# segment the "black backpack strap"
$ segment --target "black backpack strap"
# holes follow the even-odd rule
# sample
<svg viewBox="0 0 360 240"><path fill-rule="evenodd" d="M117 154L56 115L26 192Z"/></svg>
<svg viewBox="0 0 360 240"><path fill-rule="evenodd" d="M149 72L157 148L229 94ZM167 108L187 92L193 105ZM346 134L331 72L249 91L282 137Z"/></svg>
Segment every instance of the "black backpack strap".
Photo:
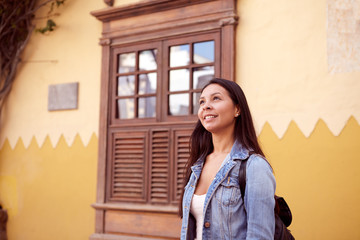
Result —
<svg viewBox="0 0 360 240"><path fill-rule="evenodd" d="M246 170L247 160L248 160L250 156L249 157L243 160L242 159L240 163L239 174L239 185L241 193L241 196L244 203L244 199L246 184Z"/></svg>
<svg viewBox="0 0 360 240"><path fill-rule="evenodd" d="M290 209L284 199L280 197L274 195L275 199L276 209L274 209L275 213L275 234L274 239L284 239L295 240L295 239L291 233L286 227L290 225L292 220L292 215ZM245 194L246 182L246 171L247 161L251 155L251 153L249 153L249 157L243 160L241 160L239 170L239 185L244 206L245 211L246 213L244 198Z"/></svg>

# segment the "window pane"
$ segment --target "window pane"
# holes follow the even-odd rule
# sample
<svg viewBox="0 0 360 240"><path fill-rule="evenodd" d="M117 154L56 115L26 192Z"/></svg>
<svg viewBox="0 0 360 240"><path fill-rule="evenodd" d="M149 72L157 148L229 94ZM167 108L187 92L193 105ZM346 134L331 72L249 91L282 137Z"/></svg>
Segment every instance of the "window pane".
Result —
<svg viewBox="0 0 360 240"><path fill-rule="evenodd" d="M188 44L186 44L184 45L174 46L170 47L170 67L175 67L188 65L190 62L190 49Z"/></svg>
<svg viewBox="0 0 360 240"><path fill-rule="evenodd" d="M199 107L199 99L201 95L201 93L199 92L197 93L193 93L193 114L197 114Z"/></svg>
<svg viewBox="0 0 360 240"><path fill-rule="evenodd" d="M138 117L141 118L146 118L155 117L156 115L156 97L147 97L145 98L139 98L139 102Z"/></svg>
<svg viewBox="0 0 360 240"><path fill-rule="evenodd" d="M135 93L135 77L134 75L130 75L128 76L122 76L118 77L118 96L125 96L134 95Z"/></svg>
<svg viewBox="0 0 360 240"><path fill-rule="evenodd" d="M153 50L149 50L141 51L139 55L139 70L156 70L157 68L156 57L157 53L157 49L151 49Z"/></svg>
<svg viewBox="0 0 360 240"><path fill-rule="evenodd" d="M189 76L189 70L187 69L182 69L178 70L174 70L170 71L170 74L169 79L170 77L169 86L169 91L176 91L189 90L190 85Z"/></svg>
<svg viewBox="0 0 360 240"><path fill-rule="evenodd" d="M169 96L169 115L188 115L189 113L189 94L185 93L187 94L173 94Z"/></svg>
<svg viewBox="0 0 360 240"><path fill-rule="evenodd" d="M214 67L212 66L205 66L207 67L196 68L194 69L193 74L193 89L200 89L214 77Z"/></svg>
<svg viewBox="0 0 360 240"><path fill-rule="evenodd" d="M157 78L157 74L155 73L150 73L146 74L143 74L139 75L139 94L148 94L155 93L156 91Z"/></svg>
<svg viewBox="0 0 360 240"><path fill-rule="evenodd" d="M120 120L121 119L130 119L134 118L134 99L132 98L130 99L119 99L117 100L118 106L118 110Z"/></svg>
<svg viewBox="0 0 360 240"><path fill-rule="evenodd" d="M199 64L208 63L214 62L214 41L206 41L208 42L203 42L195 43L194 46L194 51L193 60L195 64Z"/></svg>
<svg viewBox="0 0 360 240"><path fill-rule="evenodd" d="M133 51L132 53L128 53L120 54L118 57L118 62L119 64L118 69L118 73L122 73L133 72L135 71L135 67L136 59L135 54Z"/></svg>

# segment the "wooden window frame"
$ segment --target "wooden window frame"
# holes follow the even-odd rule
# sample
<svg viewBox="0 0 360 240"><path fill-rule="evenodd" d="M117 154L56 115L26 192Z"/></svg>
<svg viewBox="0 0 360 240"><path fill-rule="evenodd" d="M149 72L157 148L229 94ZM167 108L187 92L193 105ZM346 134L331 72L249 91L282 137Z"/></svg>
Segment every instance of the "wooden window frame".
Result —
<svg viewBox="0 0 360 240"><path fill-rule="evenodd" d="M126 46L126 45L120 48L116 47L111 49L111 58L113 59L110 70L110 74L111 78L109 82L110 87L112 91L109 93L111 100L109 101L110 111L110 125L113 126L129 123L146 123L159 121L160 119L158 115L154 118L140 118L122 119L116 118L115 114L116 112L116 107L115 98L117 89L117 85L115 79L117 76L115 69L117 69L118 65L118 61L116 57L117 54L122 53L130 52L139 51L147 49L154 48L158 49L157 58L157 62L161 62L159 58L162 54L161 49L158 41L156 42L144 43ZM161 100L157 95L156 102L156 112L160 111L159 110ZM161 63L157 68L156 72L158 76L160 75ZM160 83L161 82L157 81L157 89L161 88L160 87Z"/></svg>
<svg viewBox="0 0 360 240"><path fill-rule="evenodd" d="M145 44L144 43L131 45L132 46L124 46L111 49L111 54L113 61L110 70L111 79L109 84L111 89L110 96L111 100L109 101L111 126L119 126L125 124L132 124L156 122L192 121L195 121L197 118L196 114L180 115L172 116L168 114L167 108L169 105L169 101L168 96L170 95L169 86L169 73L170 69L189 69L190 85L191 87L193 80L193 70L198 67L210 66L214 66L214 77L220 77L220 30L211 31L211 32L192 34L179 39L175 38L169 39L162 39ZM115 80L119 74L114 70L118 68L117 55L122 53L135 52L152 48L157 49L157 61L158 65L157 74L158 81L157 82L156 105L156 116L153 118L142 118L120 119L116 117L116 98L117 84ZM202 42L207 41L214 41L214 63L197 64L190 62L188 65L179 67L171 68L169 65L169 60L170 56L168 50L170 46L185 44L193 45L193 43ZM190 89L185 91L183 92L191 94L200 90ZM192 103L189 99L189 112L192 112ZM138 75L137 71L135 71L134 75ZM135 92L134 97L138 96ZM137 105L135 101L135 109ZM192 52L189 53L192 57Z"/></svg>
<svg viewBox="0 0 360 240"><path fill-rule="evenodd" d="M197 67L212 65L214 66L214 77L220 77L220 68L221 64L219 60L220 58L220 30L216 30L200 34L192 35L181 38L181 40L177 39L169 39L164 42L164 49L167 49L171 46L179 44L192 44L195 42L201 42L214 40L215 44L214 49L214 64L197 64L193 63L191 59L189 65L185 67L190 70L190 87L193 82L193 69ZM162 69L165 83L165 86L161 95L166 98L164 99L165 105L169 106L169 99L166 97L170 94L169 87L169 76L168 72L171 69L168 62L170 57L169 55L169 51L165 51L165 65ZM164 107L164 111L162 111L162 121L196 121L197 116L196 114L180 115L173 116L169 115L167 110ZM195 92L193 88L188 91L183 91L191 94ZM192 103L189 99L189 111L193 110L192 109ZM193 52L190 50L190 57L193 57ZM183 69L183 66L178 68Z"/></svg>
<svg viewBox="0 0 360 240"><path fill-rule="evenodd" d="M143 228L140 235L136 226L144 222L137 222L124 228L118 228L119 224L124 223L120 215L127 216L131 219L138 220L137 216L141 216L145 219L164 219L164 223L178 226L176 200L179 196L178 182L182 179L179 175L180 169L176 169L177 160L186 161L186 155L184 151L187 139L196 120L196 115L192 118L180 116L168 116L164 113L164 109L160 109L161 115L153 119L135 119L138 121L117 121L112 114L114 113L114 101L112 91L117 90L113 87L114 71L116 64L113 60L114 52L119 47L123 48L160 41L162 39L173 39L215 32L219 33L218 47L215 47L215 62L220 62L219 68L215 70L216 76L235 81L235 30L238 18L236 12L236 0L148 0L122 7L112 7L90 13L103 23L103 30L100 44L102 48L100 116L99 133L98 171L96 203L92 205L95 209L96 219L95 232L89 239L128 239L129 235L140 239L145 239L156 237L167 239L173 239L179 237L180 230L176 228L172 229L165 226L159 226L147 229ZM180 142L181 148L170 151L171 156L175 156L175 161L170 161L169 166L176 174L168 180L175 183L177 188L170 188L170 196L166 205L147 203L149 196L144 196L143 204L122 203L116 202L116 197L112 198L107 183L112 170L108 168L108 161L114 160L110 157L113 153L110 146L114 135L120 129L130 129L134 126L138 127L134 131L147 131L152 128L156 131L167 130L170 138L171 146ZM158 66L158 71L162 71L163 77L167 69L163 66ZM145 185L146 192L151 194L150 185ZM167 96L163 91L157 101L164 101L161 96ZM151 133L147 132L148 141L151 141ZM152 162L148 162L145 168L151 167ZM160 63L165 63L164 59L160 59ZM145 172L145 179L149 179ZM149 153L150 148L144 152ZM160 108L160 103L155 106ZM144 213L150 214L145 217Z"/></svg>

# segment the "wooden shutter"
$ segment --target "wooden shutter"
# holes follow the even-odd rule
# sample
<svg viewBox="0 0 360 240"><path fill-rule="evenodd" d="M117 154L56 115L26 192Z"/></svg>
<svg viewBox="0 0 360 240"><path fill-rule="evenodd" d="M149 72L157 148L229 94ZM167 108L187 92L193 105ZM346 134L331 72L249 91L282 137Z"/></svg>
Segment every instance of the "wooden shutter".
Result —
<svg viewBox="0 0 360 240"><path fill-rule="evenodd" d="M174 133L174 146L175 154L174 158L175 162L175 177L174 186L175 192L173 198L174 201L179 201L183 186L183 181L184 175L185 165L189 157L189 140L192 130L193 129L186 129L184 130L175 130Z"/></svg>
<svg viewBox="0 0 360 240"><path fill-rule="evenodd" d="M146 132L119 132L114 134L113 135L113 158L111 170L112 170L111 181L111 200L117 200L138 201L142 202L146 200L145 191L145 172L146 160L145 156L146 150Z"/></svg>
<svg viewBox="0 0 360 240"><path fill-rule="evenodd" d="M169 132L166 128L165 130L158 130L152 131L151 152L151 202L158 203L167 203L169 198L168 196L169 194Z"/></svg>

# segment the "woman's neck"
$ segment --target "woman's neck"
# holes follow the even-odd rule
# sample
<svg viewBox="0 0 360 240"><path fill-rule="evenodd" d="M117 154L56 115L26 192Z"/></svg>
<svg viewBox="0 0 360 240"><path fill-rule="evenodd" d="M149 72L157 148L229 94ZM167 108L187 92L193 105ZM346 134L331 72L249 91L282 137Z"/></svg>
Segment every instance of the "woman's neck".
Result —
<svg viewBox="0 0 360 240"><path fill-rule="evenodd" d="M213 153L217 154L218 153L230 153L231 150L235 140L233 134L223 135L212 134L213 145L214 147Z"/></svg>

